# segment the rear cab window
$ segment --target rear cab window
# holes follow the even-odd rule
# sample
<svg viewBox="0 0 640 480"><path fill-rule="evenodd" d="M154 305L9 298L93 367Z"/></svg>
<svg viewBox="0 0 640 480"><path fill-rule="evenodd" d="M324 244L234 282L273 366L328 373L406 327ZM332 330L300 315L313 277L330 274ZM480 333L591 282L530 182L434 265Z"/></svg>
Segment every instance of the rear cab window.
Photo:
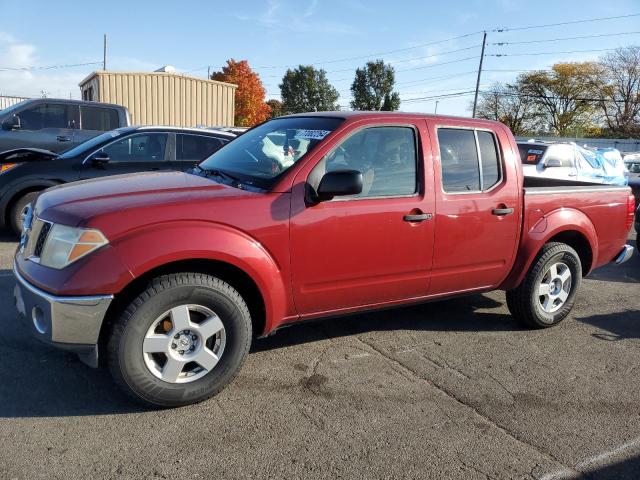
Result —
<svg viewBox="0 0 640 480"><path fill-rule="evenodd" d="M440 157L442 186L444 193L477 193L490 190L502 181L502 165L499 145L494 133L487 130L467 128L445 127L438 127L437 134Z"/></svg>
<svg viewBox="0 0 640 480"><path fill-rule="evenodd" d="M81 106L82 126L81 125L82 130L106 131L115 129L119 127L119 119L117 110L111 108L88 106Z"/></svg>

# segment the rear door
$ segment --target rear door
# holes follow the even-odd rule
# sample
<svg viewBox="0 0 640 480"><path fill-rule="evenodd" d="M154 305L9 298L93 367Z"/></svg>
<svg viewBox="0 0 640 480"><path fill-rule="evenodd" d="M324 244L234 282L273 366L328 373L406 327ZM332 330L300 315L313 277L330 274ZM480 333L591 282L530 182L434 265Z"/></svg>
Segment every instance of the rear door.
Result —
<svg viewBox="0 0 640 480"><path fill-rule="evenodd" d="M96 166L92 164L90 157L85 161L82 175L83 179L119 174L150 171L171 170L173 166L171 161L172 157L172 150L167 133L153 132L141 132L132 134L121 138L101 148L100 151L105 153L109 159L105 164Z"/></svg>
<svg viewBox="0 0 640 480"><path fill-rule="evenodd" d="M119 127L119 120L118 111L113 108L88 105L80 105L80 126L75 133L74 140L74 144L79 144L104 132L115 129Z"/></svg>
<svg viewBox="0 0 640 480"><path fill-rule="evenodd" d="M213 136L193 134L176 134L176 159L181 170L186 171L194 167L203 160L207 158L221 148L225 144L229 142Z"/></svg>
<svg viewBox="0 0 640 480"><path fill-rule="evenodd" d="M433 235L433 191L430 184L431 168L424 169L424 126L419 124L368 123L365 127L356 127L336 142L325 156L314 165L305 166L293 183L290 229L292 283L296 307L301 315L307 316L356 307L422 297L427 294L432 257ZM336 198L315 204L305 202L306 188L316 188L325 172L339 169L355 169L363 173L364 187L360 195Z"/></svg>
<svg viewBox="0 0 640 480"><path fill-rule="evenodd" d="M436 198L435 236L433 266L429 293L435 295L495 287L507 276L515 258L520 222L520 190L517 170L519 159L511 148L509 139L502 129L479 129L467 121L461 120L438 125L429 122L434 151L439 153L439 161L435 162ZM505 162L507 154L511 161Z"/></svg>

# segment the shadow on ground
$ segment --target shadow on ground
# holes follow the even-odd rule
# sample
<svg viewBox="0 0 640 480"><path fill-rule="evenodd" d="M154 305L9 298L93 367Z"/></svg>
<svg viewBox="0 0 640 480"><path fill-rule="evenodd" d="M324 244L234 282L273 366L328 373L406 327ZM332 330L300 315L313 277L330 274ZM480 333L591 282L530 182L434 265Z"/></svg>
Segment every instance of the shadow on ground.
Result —
<svg viewBox="0 0 640 480"><path fill-rule="evenodd" d="M605 330L607 333L600 332L592 333L592 336L601 340L610 341L618 341L630 339L640 339L640 312L637 310L626 310L613 314L608 314L594 315L586 317L575 317L576 320L595 327L601 330Z"/></svg>
<svg viewBox="0 0 640 480"><path fill-rule="evenodd" d="M640 456L636 456L631 458L621 461L599 468L585 472L584 477L591 480L637 480L640 476Z"/></svg>

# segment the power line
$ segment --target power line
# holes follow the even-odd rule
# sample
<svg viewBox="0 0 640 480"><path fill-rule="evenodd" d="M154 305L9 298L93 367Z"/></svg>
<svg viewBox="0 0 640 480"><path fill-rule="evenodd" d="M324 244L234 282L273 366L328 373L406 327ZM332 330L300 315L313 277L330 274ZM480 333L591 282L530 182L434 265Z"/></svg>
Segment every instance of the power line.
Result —
<svg viewBox="0 0 640 480"><path fill-rule="evenodd" d="M607 17L601 17L588 19L578 20L563 22L548 24L534 25L518 27L510 27L497 28L491 31L493 32L500 33L512 31L516 31L532 29L543 28L558 26L593 22L602 21L625 18L635 17L640 16L640 13L634 13L636 14L631 14Z"/></svg>
<svg viewBox="0 0 640 480"><path fill-rule="evenodd" d="M581 50L563 51L545 52L521 53L514 53L492 54L486 54L487 56L496 57L502 57L511 56L509 57L518 56L534 56L541 55L564 54L579 53L600 52L616 50L615 48L611 48L607 49L603 49Z"/></svg>
<svg viewBox="0 0 640 480"><path fill-rule="evenodd" d="M477 32L472 32L445 39L434 41L410 47L405 48L373 53L365 55L351 57L347 57L339 59L311 62L312 65L318 65L342 62L367 58L412 50L425 47L448 42L468 37L482 33L482 31L475 31ZM259 68L265 69L272 68L296 68L299 64L295 65L264 66L256 67Z"/></svg>
<svg viewBox="0 0 640 480"><path fill-rule="evenodd" d="M81 66L96 65L100 65L104 62L100 61L101 62L93 62L73 64L50 65L48 66L37 66L15 67L0 67L0 71L23 71L44 70L57 69L77 67Z"/></svg>
<svg viewBox="0 0 640 480"><path fill-rule="evenodd" d="M470 90L468 91L464 91L448 94L429 96L416 98L402 101L405 103L412 103L430 100L448 98L453 98L461 96L465 96L475 94L475 90Z"/></svg>
<svg viewBox="0 0 640 480"><path fill-rule="evenodd" d="M527 41L505 42L494 42L489 45L498 46L524 44L544 43L560 41L571 40L594 38L609 37L614 36L627 35L640 34L640 31L636 31L632 32L624 32L604 34L589 35L570 37L564 37L551 39L531 40Z"/></svg>
<svg viewBox="0 0 640 480"><path fill-rule="evenodd" d="M582 98L562 97L539 95L529 94L525 93L509 92L502 92L496 91L489 90L481 92L484 93L498 95L522 97L531 98L536 98L548 100L572 101L581 102L600 102L624 103L624 100L618 100L602 98Z"/></svg>

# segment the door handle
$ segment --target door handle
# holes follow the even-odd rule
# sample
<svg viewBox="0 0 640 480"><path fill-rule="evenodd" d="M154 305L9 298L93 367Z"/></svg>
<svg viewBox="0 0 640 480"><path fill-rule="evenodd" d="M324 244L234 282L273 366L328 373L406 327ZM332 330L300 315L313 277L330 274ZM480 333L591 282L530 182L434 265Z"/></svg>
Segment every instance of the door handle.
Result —
<svg viewBox="0 0 640 480"><path fill-rule="evenodd" d="M503 216L511 214L514 212L514 208L495 208L492 210L492 214L498 216Z"/></svg>
<svg viewBox="0 0 640 480"><path fill-rule="evenodd" d="M403 218L404 221L409 222L421 222L423 221L432 219L433 215L430 213L425 213L423 214L413 214L405 215Z"/></svg>
<svg viewBox="0 0 640 480"><path fill-rule="evenodd" d="M67 142L71 141L71 138L68 136L59 135L58 137L57 135L57 141L63 142Z"/></svg>

